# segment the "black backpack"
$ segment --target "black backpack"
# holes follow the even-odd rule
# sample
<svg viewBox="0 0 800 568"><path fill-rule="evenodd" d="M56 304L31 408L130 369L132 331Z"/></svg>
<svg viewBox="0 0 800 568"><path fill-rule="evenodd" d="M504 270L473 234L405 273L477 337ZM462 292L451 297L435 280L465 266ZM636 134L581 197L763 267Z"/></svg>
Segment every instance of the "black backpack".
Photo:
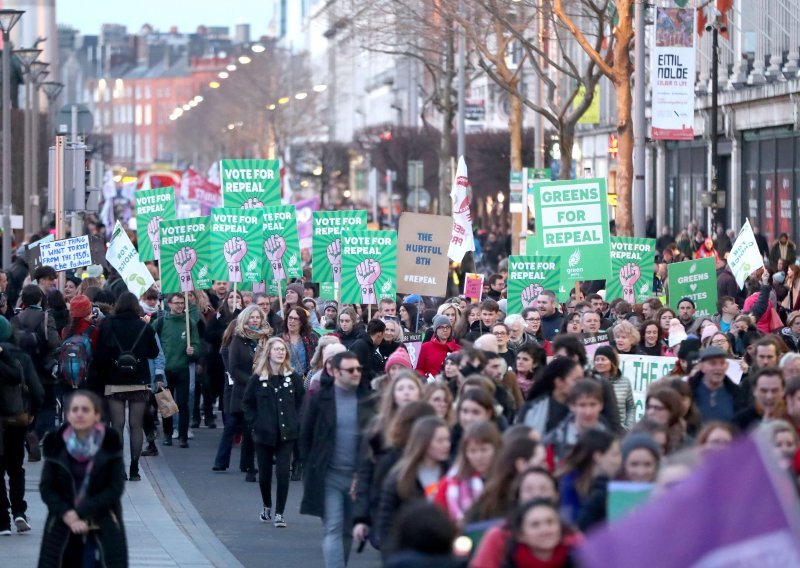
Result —
<svg viewBox="0 0 800 568"><path fill-rule="evenodd" d="M135 377L138 370L139 360L134 352L147 326L145 324L141 329L135 340L129 349L124 350L120 344L117 335L112 331L112 335L119 351L119 355L115 363L117 370L122 378L127 379Z"/></svg>

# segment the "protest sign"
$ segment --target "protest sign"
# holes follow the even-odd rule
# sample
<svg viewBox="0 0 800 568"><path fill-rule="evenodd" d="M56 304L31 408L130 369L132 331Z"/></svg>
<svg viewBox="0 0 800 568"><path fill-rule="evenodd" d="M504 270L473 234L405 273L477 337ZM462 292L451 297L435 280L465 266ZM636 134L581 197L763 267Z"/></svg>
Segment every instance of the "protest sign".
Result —
<svg viewBox="0 0 800 568"><path fill-rule="evenodd" d="M652 289L654 273L655 251L655 240L645 238L615 237L611 236L610 240L611 244L611 276L606 283L606 300L610 301L617 298L621 298L630 304L641 303L652 297Z"/></svg>
<svg viewBox="0 0 800 568"><path fill-rule="evenodd" d="M557 256L513 256L509 257L508 272L508 289L507 293L509 313L521 313L523 309L530 307L537 307L537 300L540 293L546 289L557 293L560 281L560 266L561 258Z"/></svg>
<svg viewBox="0 0 800 568"><path fill-rule="evenodd" d="M733 245L728 258L728 265L736 280L739 287L742 288L747 278L754 272L760 268L764 267L763 257L761 256L749 219L746 219Z"/></svg>
<svg viewBox="0 0 800 568"><path fill-rule="evenodd" d="M716 313L717 290L716 273L716 262L714 257L668 264L668 305L676 310L681 299L687 297L694 301L696 308L695 317L710 316Z"/></svg>
<svg viewBox="0 0 800 568"><path fill-rule="evenodd" d="M174 293L211 288L212 282L210 275L211 259L209 247L210 236L208 230L209 220L207 216L161 222L161 246L162 260L160 264L162 293Z"/></svg>
<svg viewBox="0 0 800 568"><path fill-rule="evenodd" d="M459 156L456 174L452 184L451 193L452 209L453 213L452 228L448 251L448 257L456 262L461 262L466 252L475 250L472 220L470 206L470 185L468 179L467 167L463 156Z"/></svg>
<svg viewBox="0 0 800 568"><path fill-rule="evenodd" d="M263 234L265 259L262 272L265 282L285 281L289 278L302 278L302 272L295 206L290 204L273 207L268 207L263 210Z"/></svg>
<svg viewBox="0 0 800 568"><path fill-rule="evenodd" d="M587 357L591 361L593 358L596 351L599 347L610 345L609 335L607 331L601 331L590 337L589 335L583 334L583 341Z"/></svg>
<svg viewBox="0 0 800 568"><path fill-rule="evenodd" d="M776 467L774 448L760 445L758 437L743 436L726 449L707 453L689 476L676 483L618 521L589 533L578 549L579 565L585 568L669 568L680 567L703 568L737 568L754 566L775 567L800 566L800 531L797 520L800 515L796 486L791 477Z"/></svg>
<svg viewBox="0 0 800 568"><path fill-rule="evenodd" d="M341 282L341 303L377 304L382 297L396 298L396 282L397 262L396 258L397 240L397 233L393 231L349 231L341 234L342 271L348 276Z"/></svg>
<svg viewBox="0 0 800 568"><path fill-rule="evenodd" d="M363 210L350 210L346 211L313 211L312 216L312 255L313 281L318 283L329 282L339 283L341 279L341 246L340 237L343 232L366 229L367 221L367 212Z"/></svg>
<svg viewBox="0 0 800 568"><path fill-rule="evenodd" d="M40 262L40 266L49 266L58 272L86 266L93 265L88 235L54 241L46 242L39 245Z"/></svg>
<svg viewBox="0 0 800 568"><path fill-rule="evenodd" d="M481 302L482 298L484 278L484 274L466 273L465 277L464 296L474 303L477 302Z"/></svg>
<svg viewBox="0 0 800 568"><path fill-rule="evenodd" d="M557 287L553 290L556 294L557 302L568 302L573 288L573 283L569 281L566 275L567 263L562 256L540 251L534 236L528 236L526 240L525 255L530 256L557 256L560 260L559 281Z"/></svg>
<svg viewBox="0 0 800 568"><path fill-rule="evenodd" d="M452 219L446 216L441 216L411 213L402 213L399 223L397 258L397 292L404 294L418 294L428 296L443 297L446 293L449 263L447 252L443 247L450 237Z"/></svg>
<svg viewBox="0 0 800 568"><path fill-rule="evenodd" d="M280 174L279 160L245 159L222 159L220 178L223 197L223 204L225 208L238 208L249 209L280 205L281 201Z"/></svg>
<svg viewBox="0 0 800 568"><path fill-rule="evenodd" d="M259 282L262 278L263 240L263 209L214 208L211 213L210 222L210 240L211 278L215 280L223 280L231 282Z"/></svg>
<svg viewBox="0 0 800 568"><path fill-rule="evenodd" d="M137 232L137 247L141 261L159 260L159 221L175 219L176 214L175 205L175 196L174 187L169 187L136 191L135 195Z"/></svg>
<svg viewBox="0 0 800 568"><path fill-rule="evenodd" d="M589 179L535 182L533 186L533 194L536 224L535 249L538 255L561 255L566 265L565 276L569 283L608 278L610 271L610 243L606 183L602 178Z"/></svg>
<svg viewBox="0 0 800 568"><path fill-rule="evenodd" d="M120 222L117 220L106 253L106 258L109 264L115 268L130 291L139 298L154 284L154 280L146 265L140 259L138 253Z"/></svg>
<svg viewBox="0 0 800 568"><path fill-rule="evenodd" d="M422 344L425 335L421 333L406 333L404 336L404 340L403 344L409 355L412 363L412 367L416 368Z"/></svg>

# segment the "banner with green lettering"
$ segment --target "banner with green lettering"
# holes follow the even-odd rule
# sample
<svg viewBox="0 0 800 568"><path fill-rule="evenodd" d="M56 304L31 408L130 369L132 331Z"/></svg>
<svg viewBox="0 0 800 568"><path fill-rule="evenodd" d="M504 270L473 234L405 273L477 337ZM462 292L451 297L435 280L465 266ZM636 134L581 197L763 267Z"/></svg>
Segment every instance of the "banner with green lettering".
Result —
<svg viewBox="0 0 800 568"><path fill-rule="evenodd" d="M396 298L397 248L397 233L393 231L349 231L341 234L342 272L347 275L341 282L341 303L377 304L382 297Z"/></svg>
<svg viewBox="0 0 800 568"><path fill-rule="evenodd" d="M655 240L646 238L616 237L611 236L611 265L612 273L606 284L606 301L621 298L630 304L641 303L653 296L652 287L654 274L655 252Z"/></svg>
<svg viewBox="0 0 800 568"><path fill-rule="evenodd" d="M250 159L221 159L220 177L224 208L244 208L248 209L281 205L281 197L280 162L276 160Z"/></svg>
<svg viewBox="0 0 800 568"><path fill-rule="evenodd" d="M560 268L561 258L557 256L513 256L509 257L508 274L508 314L520 314L524 308L537 307L536 301L540 293L546 289L557 293L560 283L561 272Z"/></svg>
<svg viewBox="0 0 800 568"><path fill-rule="evenodd" d="M209 217L196 217L161 222L160 227L162 260L160 264L161 278L161 291L166 294L211 288L212 282L210 275L211 259L209 248Z"/></svg>
<svg viewBox="0 0 800 568"><path fill-rule="evenodd" d="M677 311L680 300L685 297L691 298L694 302L696 307L695 317L710 316L716 313L717 292L716 271L716 262L714 257L668 264L668 305Z"/></svg>
<svg viewBox="0 0 800 568"><path fill-rule="evenodd" d="M339 285L341 279L342 261L340 235L346 231L361 230L366 230L367 224L367 212L363 210L348 210L346 211L313 211L312 216L312 261L313 281L321 284L332 282ZM326 299L336 299L328 295L329 287L321 287L320 297Z"/></svg>
<svg viewBox="0 0 800 568"><path fill-rule="evenodd" d="M262 271L265 282L271 283L279 280L284 282L288 278L302 278L302 266L295 209L295 205L283 205L285 206L268 207L263 210L264 223L263 228L264 250L266 258L264 262Z"/></svg>
<svg viewBox="0 0 800 568"><path fill-rule="evenodd" d="M136 207L137 247L141 261L159 260L159 221L175 219L175 194L173 186L146 190L139 190L134 193Z"/></svg>
<svg viewBox="0 0 800 568"><path fill-rule="evenodd" d="M211 212L210 221L210 232L211 278L215 280L223 280L231 282L258 282L262 280L263 239L263 209L214 208Z"/></svg>
<svg viewBox="0 0 800 568"><path fill-rule="evenodd" d="M532 191L536 224L535 238L537 254L548 255L560 255L565 261L565 274L568 281L573 282L608 278L610 273L610 242L606 182L603 178L534 182Z"/></svg>
<svg viewBox="0 0 800 568"><path fill-rule="evenodd" d="M557 287L552 290L556 293L558 303L568 302L571 292L574 288L574 284L567 279L566 272L567 264L561 256L557 255L548 255L559 258L559 278ZM534 236L528 236L526 239L526 256L545 256L544 253L540 252Z"/></svg>

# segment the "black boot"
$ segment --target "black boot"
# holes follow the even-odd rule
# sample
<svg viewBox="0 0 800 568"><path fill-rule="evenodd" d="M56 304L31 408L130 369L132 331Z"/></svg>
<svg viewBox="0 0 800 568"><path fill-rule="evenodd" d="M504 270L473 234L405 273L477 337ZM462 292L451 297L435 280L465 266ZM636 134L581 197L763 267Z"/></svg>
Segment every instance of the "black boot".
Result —
<svg viewBox="0 0 800 568"><path fill-rule="evenodd" d="M130 466L129 477L129 481L141 481L141 477L139 474L139 468L138 459L136 460L132 460Z"/></svg>
<svg viewBox="0 0 800 568"><path fill-rule="evenodd" d="M158 456L159 452L155 442L155 440L149 440L147 448L141 452L141 456L149 457L154 456Z"/></svg>
<svg viewBox="0 0 800 568"><path fill-rule="evenodd" d="M302 481L302 473L303 467L301 463L297 463L292 469L291 476L291 481Z"/></svg>

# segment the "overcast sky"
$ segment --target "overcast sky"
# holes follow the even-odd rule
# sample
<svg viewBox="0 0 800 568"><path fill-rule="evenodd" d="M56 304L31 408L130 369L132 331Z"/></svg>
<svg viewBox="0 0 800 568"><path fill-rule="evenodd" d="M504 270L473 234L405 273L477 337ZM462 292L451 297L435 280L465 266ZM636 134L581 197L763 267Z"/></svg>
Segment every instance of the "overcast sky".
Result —
<svg viewBox="0 0 800 568"><path fill-rule="evenodd" d="M113 23L126 25L129 32L136 32L147 22L160 31L166 31L172 26L177 26L180 32L193 32L199 25L214 26L228 26L232 35L235 25L241 23L251 23L251 37L256 38L266 33L272 14L272 2L268 0L138 0L131 2L116 0L58 0L56 17L59 24L68 24L76 28L86 35L97 35L103 23Z"/></svg>

